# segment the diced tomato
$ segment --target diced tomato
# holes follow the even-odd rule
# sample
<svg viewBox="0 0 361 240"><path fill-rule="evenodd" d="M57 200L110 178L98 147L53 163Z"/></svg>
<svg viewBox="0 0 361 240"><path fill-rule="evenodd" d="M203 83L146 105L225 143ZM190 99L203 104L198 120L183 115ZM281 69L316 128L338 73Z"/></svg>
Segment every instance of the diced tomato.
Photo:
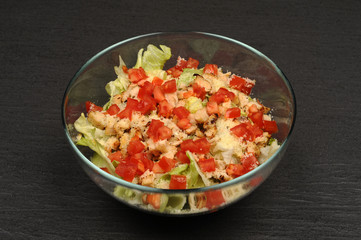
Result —
<svg viewBox="0 0 361 240"><path fill-rule="evenodd" d="M183 98L187 98L186 99L194 95L194 93L191 89L190 91L188 91L184 93L183 94Z"/></svg>
<svg viewBox="0 0 361 240"><path fill-rule="evenodd" d="M117 117L121 118L129 118L131 121L132 117L132 113L138 109L138 104L139 104L137 100L136 99L128 98L127 100L127 104L125 109L119 113L118 112Z"/></svg>
<svg viewBox="0 0 361 240"><path fill-rule="evenodd" d="M188 139L182 142L180 146L183 152L184 151L188 151L200 154L205 154L209 152L210 148L210 144L207 140L206 138L201 138L194 141L192 139Z"/></svg>
<svg viewBox="0 0 361 240"><path fill-rule="evenodd" d="M214 158L204 159L206 158L201 158L200 160L199 158L198 164L202 171L205 172L211 172L215 171L215 163Z"/></svg>
<svg viewBox="0 0 361 240"><path fill-rule="evenodd" d="M138 111L142 114L149 114L151 111L156 109L156 103L154 99L152 97L148 96L145 99L140 101L137 107L137 111Z"/></svg>
<svg viewBox="0 0 361 240"><path fill-rule="evenodd" d="M186 189L187 181L187 177L183 175L171 175L170 186L169 184L169 189Z"/></svg>
<svg viewBox="0 0 361 240"><path fill-rule="evenodd" d="M240 164L229 164L226 169L226 173L230 176L234 177L238 177L243 175L247 172L246 171L242 165Z"/></svg>
<svg viewBox="0 0 361 240"><path fill-rule="evenodd" d="M263 132L257 125L253 124L253 125L248 121L246 122L244 122L230 129L232 133L236 135L238 137L242 137L247 140L250 141L254 141L255 138L262 135L263 133Z"/></svg>
<svg viewBox="0 0 361 240"><path fill-rule="evenodd" d="M161 168L166 172L168 172L172 169L173 169L175 165L177 162L176 160L165 157L162 157L159 161L158 163Z"/></svg>
<svg viewBox="0 0 361 240"><path fill-rule="evenodd" d="M145 72L143 68L141 67L137 68L139 69L134 68L132 69L128 69L128 76L131 82L133 83L137 83L142 80L147 78L148 77Z"/></svg>
<svg viewBox="0 0 361 240"><path fill-rule="evenodd" d="M239 108L237 107L233 108L231 108L227 109L225 114L225 118L237 118L241 116L241 112Z"/></svg>
<svg viewBox="0 0 361 240"><path fill-rule="evenodd" d="M199 63L199 61L190 57L187 62L186 68L191 68L196 69L198 67Z"/></svg>
<svg viewBox="0 0 361 240"><path fill-rule="evenodd" d="M178 55L177 63L175 67L178 69L182 70L183 69L187 67L187 61L183 58L182 58L179 56Z"/></svg>
<svg viewBox="0 0 361 240"><path fill-rule="evenodd" d="M179 120L180 119L186 118L188 117L190 113L185 107L181 106L179 107L177 107L173 109L173 114L177 116Z"/></svg>
<svg viewBox="0 0 361 240"><path fill-rule="evenodd" d="M146 170L144 164L141 160L137 160L137 164L136 177L138 174L138 176L142 175L145 171ZM131 157L134 158L134 156Z"/></svg>
<svg viewBox="0 0 361 240"><path fill-rule="evenodd" d="M156 209L159 209L160 208L161 200L161 194L157 193L153 194L147 194L146 201Z"/></svg>
<svg viewBox="0 0 361 240"><path fill-rule="evenodd" d="M161 116L168 118L172 113L173 108L172 107L168 102L167 100L164 100L160 102L158 108L158 115Z"/></svg>
<svg viewBox="0 0 361 240"><path fill-rule="evenodd" d="M155 142L157 142L159 139L158 129L163 126L164 126L164 123L159 120L153 119L152 119L151 123L147 131L147 135Z"/></svg>
<svg viewBox="0 0 361 240"><path fill-rule="evenodd" d="M155 162L153 166L152 171L155 173L165 173L165 171L160 167L159 162Z"/></svg>
<svg viewBox="0 0 361 240"><path fill-rule="evenodd" d="M257 159L253 153L250 153L241 159L242 166L244 167L244 168L246 172L248 172L254 169L260 165L259 161Z"/></svg>
<svg viewBox="0 0 361 240"><path fill-rule="evenodd" d="M115 114L119 113L120 109L116 104L112 104L108 109L106 112L110 115L117 115Z"/></svg>
<svg viewBox="0 0 361 240"><path fill-rule="evenodd" d="M85 106L86 104L86 110L89 114L90 111L103 111L103 108L99 106L98 106L93 103L89 101L86 101Z"/></svg>
<svg viewBox="0 0 361 240"><path fill-rule="evenodd" d="M249 113L255 113L259 112L259 111L256 104L252 104L248 109Z"/></svg>
<svg viewBox="0 0 361 240"><path fill-rule="evenodd" d="M117 151L109 155L108 154L108 158L112 161L110 162L117 161L119 162L123 159L121 151Z"/></svg>
<svg viewBox="0 0 361 240"><path fill-rule="evenodd" d="M143 99L144 99L152 95L153 94L154 86L153 84L148 81L145 81L142 87L139 89L138 94L138 98Z"/></svg>
<svg viewBox="0 0 361 240"><path fill-rule="evenodd" d="M110 173L108 169L106 168L99 168L102 170L108 173Z"/></svg>
<svg viewBox="0 0 361 240"><path fill-rule="evenodd" d="M144 152L143 154L143 158L140 160L143 162L145 170L152 170L154 165L154 162L146 157Z"/></svg>
<svg viewBox="0 0 361 240"><path fill-rule="evenodd" d="M178 120L177 125L180 129L185 130L191 127L193 125L189 122L191 121L187 118L183 118L183 119Z"/></svg>
<svg viewBox="0 0 361 240"><path fill-rule="evenodd" d="M178 151L176 154L176 158L182 163L190 163L190 161L187 155L186 156L186 152L182 151Z"/></svg>
<svg viewBox="0 0 361 240"><path fill-rule="evenodd" d="M162 79L158 77L154 77L152 81L153 85L156 86L161 86L163 84L163 80Z"/></svg>
<svg viewBox="0 0 361 240"><path fill-rule="evenodd" d="M264 126L263 130L271 134L278 132L278 130L277 123L275 121L271 121L265 120L263 122L263 128Z"/></svg>
<svg viewBox="0 0 361 240"><path fill-rule="evenodd" d="M259 111L260 112L253 113L249 113L248 116L252 121L254 123L260 128L263 128L263 112Z"/></svg>
<svg viewBox="0 0 361 240"><path fill-rule="evenodd" d="M206 91L204 87L202 87L196 83L194 83L192 87L193 87L194 96L195 96L203 100L204 100L206 95Z"/></svg>
<svg viewBox="0 0 361 240"><path fill-rule="evenodd" d="M155 86L154 89L154 93L153 91L155 101L157 102L161 102L161 101L165 100L165 96L163 92L161 87L159 86Z"/></svg>
<svg viewBox="0 0 361 240"><path fill-rule="evenodd" d="M128 74L128 69L125 65L121 67L123 68L122 69L124 73Z"/></svg>
<svg viewBox="0 0 361 240"><path fill-rule="evenodd" d="M162 85L162 89L164 93L173 93L177 91L176 80L174 79L166 82Z"/></svg>
<svg viewBox="0 0 361 240"><path fill-rule="evenodd" d="M230 87L231 87L240 91L248 95L249 95L254 85L254 83L246 80L246 79L240 77L235 75L233 75L230 82Z"/></svg>
<svg viewBox="0 0 361 240"><path fill-rule="evenodd" d="M122 161L118 165L115 170L116 175L117 174L125 180L131 182L134 178L136 174L138 167L138 162L136 161L131 161L133 160L129 157Z"/></svg>
<svg viewBox="0 0 361 240"><path fill-rule="evenodd" d="M172 133L171 129L166 126L164 126L160 127L157 131L157 132L159 140L165 140L171 138L172 134Z"/></svg>
<svg viewBox="0 0 361 240"><path fill-rule="evenodd" d="M138 139L133 139L135 140L131 140L128 145L127 150L129 155L133 155L141 152L145 149L145 145Z"/></svg>
<svg viewBox="0 0 361 240"><path fill-rule="evenodd" d="M196 149L195 153L203 154L207 154L210 150L210 144L205 137L203 138L201 138L194 141L194 144L196 145L197 151Z"/></svg>
<svg viewBox="0 0 361 240"><path fill-rule="evenodd" d="M217 92L210 97L209 101L213 102L211 101L217 102L217 104L218 104L229 101L230 99L231 101L235 98L235 94L231 92L224 88L220 88Z"/></svg>
<svg viewBox="0 0 361 240"><path fill-rule="evenodd" d="M207 102L206 108L208 115L217 114L219 114L219 110L217 102Z"/></svg>
<svg viewBox="0 0 361 240"><path fill-rule="evenodd" d="M205 193L207 199L206 206L209 210L210 209L220 206L223 202L224 204L225 200L222 193L222 190L218 189L219 190L215 190L206 192Z"/></svg>
<svg viewBox="0 0 361 240"><path fill-rule="evenodd" d="M218 74L218 66L215 64L206 64L203 70L204 73L208 73L216 75Z"/></svg>
<svg viewBox="0 0 361 240"><path fill-rule="evenodd" d="M166 71L170 76L171 74L174 78L178 78L182 73L182 70L177 69L176 67L173 67L169 69Z"/></svg>

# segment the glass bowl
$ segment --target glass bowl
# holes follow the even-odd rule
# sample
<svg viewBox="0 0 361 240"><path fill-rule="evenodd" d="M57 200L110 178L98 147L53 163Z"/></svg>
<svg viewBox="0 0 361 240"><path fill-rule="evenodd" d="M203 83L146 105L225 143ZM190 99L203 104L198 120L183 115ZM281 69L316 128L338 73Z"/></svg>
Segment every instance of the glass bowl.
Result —
<svg viewBox="0 0 361 240"><path fill-rule="evenodd" d="M80 164L89 177L103 190L119 201L130 206L147 212L165 215L184 216L202 214L217 211L245 197L258 187L273 171L283 156L289 143L296 116L296 106L295 97L291 85L280 69L267 57L257 50L239 41L215 34L196 32L177 32L173 33L153 33L139 36L119 42L99 52L82 66L69 83L64 95L62 107L62 119L66 137ZM73 126L74 121L85 111L85 102L90 101L101 106L108 101L109 97L105 90L105 85L116 78L113 66L118 66L120 54L127 66L134 66L139 48L146 48L148 44L165 45L171 48L172 56L163 69L167 69L175 65L178 55L186 59L191 57L200 61L200 67L207 63L217 64L223 71L227 71L256 80L256 84L252 91L252 96L257 97L266 106L272 108L272 114L278 125L279 131L272 136L277 138L281 146L272 157L255 169L242 176L230 181L207 187L195 189L180 190L158 189L134 184L111 175L100 169L89 160L92 153L90 149L74 144L77 133Z"/></svg>

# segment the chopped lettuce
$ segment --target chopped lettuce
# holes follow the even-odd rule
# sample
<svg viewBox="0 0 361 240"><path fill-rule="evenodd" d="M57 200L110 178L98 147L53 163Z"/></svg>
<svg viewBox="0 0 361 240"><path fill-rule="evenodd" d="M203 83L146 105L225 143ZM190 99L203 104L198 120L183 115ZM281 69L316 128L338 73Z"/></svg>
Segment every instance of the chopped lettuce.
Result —
<svg viewBox="0 0 361 240"><path fill-rule="evenodd" d="M167 205L166 206L166 210L167 210L171 211L175 209L175 210L179 210L183 209L184 206L186 202L186 197L184 195L178 194L176 195L170 195L168 199Z"/></svg>
<svg viewBox="0 0 361 240"><path fill-rule="evenodd" d="M74 122L74 125L75 129L83 135L80 140L76 141L78 145L87 146L93 150L108 163L107 167L109 171L113 173L115 169L113 165L106 155L108 155L104 148L104 145L106 141L109 137L105 135L105 134L104 130L102 130L98 129L91 124L87 119L84 114L83 112L80 117Z"/></svg>
<svg viewBox="0 0 361 240"><path fill-rule="evenodd" d="M180 88L184 88L188 86L193 82L196 77L195 74L202 74L203 71L200 69L195 69L185 68L177 81L177 87Z"/></svg>
<svg viewBox="0 0 361 240"><path fill-rule="evenodd" d="M186 100L185 107L185 108L191 112L192 113L196 113L196 112L204 107L201 99L196 97L190 97Z"/></svg>
<svg viewBox="0 0 361 240"><path fill-rule="evenodd" d="M187 182L188 188L198 188L211 185L211 183L204 175L200 169L193 156L191 152L187 150L186 154L187 156L190 160L189 168L189 172L187 173L187 177L188 181Z"/></svg>
<svg viewBox="0 0 361 240"><path fill-rule="evenodd" d="M163 67L165 63L171 56L171 52L170 48L164 45L160 45L161 50L160 48L159 50L155 45L149 44L146 51L145 52L143 48L139 50L136 65L133 67L136 68L142 67L146 72L154 70L161 70Z"/></svg>
<svg viewBox="0 0 361 240"><path fill-rule="evenodd" d="M169 180L170 176L173 175L178 175L183 174L181 173L188 169L188 164L182 164L178 166L162 176L159 180L161 181L162 180Z"/></svg>

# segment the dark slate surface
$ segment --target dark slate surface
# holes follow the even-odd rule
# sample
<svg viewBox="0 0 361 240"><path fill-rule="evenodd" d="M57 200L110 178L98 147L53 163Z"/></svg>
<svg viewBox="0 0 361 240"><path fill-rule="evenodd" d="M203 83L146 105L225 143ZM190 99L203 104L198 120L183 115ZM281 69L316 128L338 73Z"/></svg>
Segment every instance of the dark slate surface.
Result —
<svg viewBox="0 0 361 240"><path fill-rule="evenodd" d="M211 239L324 239L357 239L361 234L361 166L360 161L361 83L360 79L361 67L361 5L359 1L192 1L91 1L9 1L1 2L0 13L0 72L1 121L0 220L0 239L193 239L201 237ZM250 196L219 212L204 216L189 218L167 218L145 214L117 202L100 190L82 171L66 142L61 124L60 111L61 100L68 81L83 63L97 52L116 42L141 34L160 31L185 31L189 30L211 32L237 39L258 49L275 61L285 73L294 87L298 105L298 117L292 141L283 160L268 180Z"/></svg>

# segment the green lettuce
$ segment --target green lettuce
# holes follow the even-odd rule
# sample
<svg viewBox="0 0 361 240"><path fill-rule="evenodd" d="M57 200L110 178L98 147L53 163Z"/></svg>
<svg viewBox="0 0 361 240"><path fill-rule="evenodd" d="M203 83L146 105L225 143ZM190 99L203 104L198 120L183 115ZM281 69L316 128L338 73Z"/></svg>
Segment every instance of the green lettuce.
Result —
<svg viewBox="0 0 361 240"><path fill-rule="evenodd" d="M159 49L155 46L151 44L149 44L146 51L145 52L143 48L139 50L136 65L133 67L136 68L142 67L146 72L156 70L163 69L163 67L165 63L171 56L171 49L168 47L164 45L160 45L160 49Z"/></svg>
<svg viewBox="0 0 361 240"><path fill-rule="evenodd" d="M192 83L193 83L194 79L196 78L195 74L202 74L203 71L200 69L195 69L185 68L179 77L177 81L177 87L180 88L184 88L188 86Z"/></svg>
<svg viewBox="0 0 361 240"><path fill-rule="evenodd" d="M193 156L191 152L187 150L186 154L189 159L190 159L189 170L190 170L187 177L188 180L187 185L188 183L188 188L198 188L211 185L211 183L204 175L200 169Z"/></svg>
<svg viewBox="0 0 361 240"><path fill-rule="evenodd" d="M104 146L106 141L110 137L105 135L105 131L103 130L98 129L91 124L86 118L83 112L80 117L74 122L74 126L77 131L81 133L82 133L82 137L77 141L77 144L83 146L87 146L95 152L101 157L108 163L107 167L110 172L114 173L115 168L111 162L108 158L108 154L105 150Z"/></svg>
<svg viewBox="0 0 361 240"><path fill-rule="evenodd" d="M185 108L191 112L192 113L196 113L196 112L204 107L203 103L201 99L196 97L190 97L186 100L185 107Z"/></svg>

